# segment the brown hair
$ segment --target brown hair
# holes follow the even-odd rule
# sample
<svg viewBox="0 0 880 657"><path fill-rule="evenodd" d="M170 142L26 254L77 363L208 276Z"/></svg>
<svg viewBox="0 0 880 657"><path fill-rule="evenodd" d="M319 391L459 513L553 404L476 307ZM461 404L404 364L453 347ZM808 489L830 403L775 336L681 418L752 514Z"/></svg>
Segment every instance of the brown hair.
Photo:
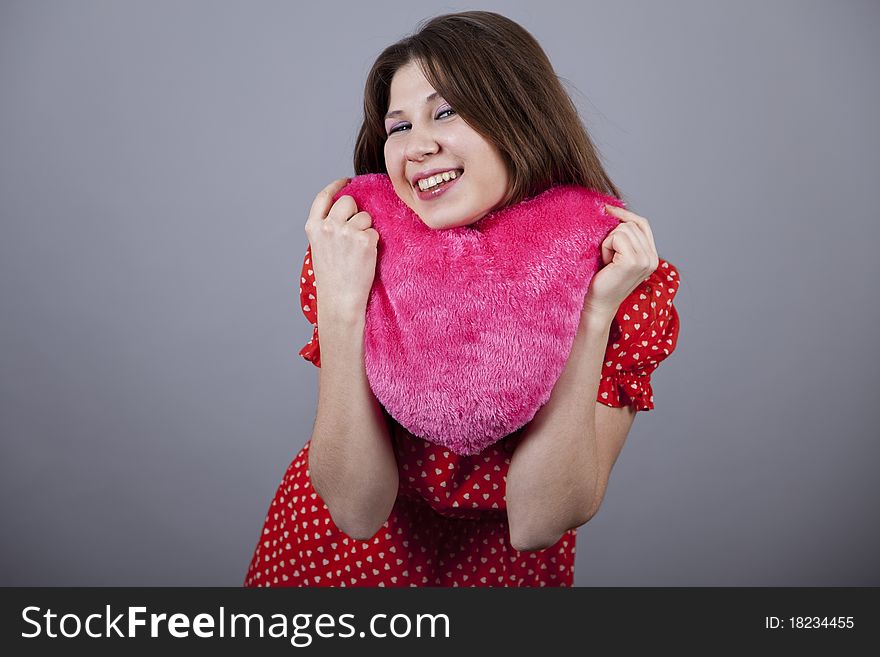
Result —
<svg viewBox="0 0 880 657"><path fill-rule="evenodd" d="M546 54L531 34L515 22L496 13L478 10L438 16L422 23L417 32L386 48L378 57L367 76L364 95L364 119L357 138L354 153L355 174L387 173L384 160L385 129L384 116L388 109L391 80L398 69L414 61L420 65L427 80L469 125L499 150L509 170L512 187L501 207L535 195L555 184L577 184L619 198L620 194L606 172L571 99L559 80Z"/></svg>

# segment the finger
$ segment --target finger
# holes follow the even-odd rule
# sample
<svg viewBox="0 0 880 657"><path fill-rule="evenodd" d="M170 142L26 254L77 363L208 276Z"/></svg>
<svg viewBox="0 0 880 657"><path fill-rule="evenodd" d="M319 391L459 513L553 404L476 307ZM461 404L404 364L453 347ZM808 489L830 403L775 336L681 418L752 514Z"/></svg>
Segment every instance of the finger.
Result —
<svg viewBox="0 0 880 657"><path fill-rule="evenodd" d="M348 178L342 178L334 181L329 184L317 194L314 200L309 213L309 218L315 218L322 219L327 216L333 202L333 197L352 179Z"/></svg>
<svg viewBox="0 0 880 657"><path fill-rule="evenodd" d="M339 197L330 209L328 214L325 220L334 222L338 224L344 224L354 215L358 212L358 208L354 198L349 195L344 195Z"/></svg>
<svg viewBox="0 0 880 657"><path fill-rule="evenodd" d="M602 253L603 263L606 264L613 261L618 252L623 258L630 259L634 257L635 251L631 236L618 227L613 230L605 239L602 243Z"/></svg>
<svg viewBox="0 0 880 657"><path fill-rule="evenodd" d="M646 235L632 222L622 223L615 229L627 234L630 237L635 248L632 254L633 262L643 268L643 280L647 279L656 269L659 263L659 260L655 252Z"/></svg>
<svg viewBox="0 0 880 657"><path fill-rule="evenodd" d="M367 228L364 232L370 239L372 244L377 244L380 238L379 232L372 228Z"/></svg>
<svg viewBox="0 0 880 657"><path fill-rule="evenodd" d="M636 225L632 222L623 222L614 230L621 230L631 237L633 244L636 248L635 256L639 258L643 258L650 262L652 255L652 246L644 232Z"/></svg>
<svg viewBox="0 0 880 657"><path fill-rule="evenodd" d="M656 246L650 224L647 219L636 214L629 210L608 204L605 204L605 208L614 216L622 221L636 224L646 235L653 251L656 253Z"/></svg>
<svg viewBox="0 0 880 657"><path fill-rule="evenodd" d="M621 224L606 238L611 254L608 260L622 266L632 263L638 267L646 261L644 253L645 245L638 242L640 233L636 228ZM627 292L627 296L643 281L649 276L646 272L645 277L631 284ZM605 258L605 242L603 242L603 258Z"/></svg>
<svg viewBox="0 0 880 657"><path fill-rule="evenodd" d="M649 221L643 217L636 215L640 221L636 222L642 232L645 236L650 247L650 251L655 257L657 252L652 230Z"/></svg>
<svg viewBox="0 0 880 657"><path fill-rule="evenodd" d="M605 208L622 222L626 222L636 224L641 228L649 230L648 220L627 209L607 204L606 204Z"/></svg>
<svg viewBox="0 0 880 657"><path fill-rule="evenodd" d="M615 252L612 245L613 243L613 236L609 235L601 244L601 259L604 266L608 264L612 261Z"/></svg>
<svg viewBox="0 0 880 657"><path fill-rule="evenodd" d="M372 226L372 220L370 215L364 210L353 215L348 221L348 225L357 230L364 230Z"/></svg>

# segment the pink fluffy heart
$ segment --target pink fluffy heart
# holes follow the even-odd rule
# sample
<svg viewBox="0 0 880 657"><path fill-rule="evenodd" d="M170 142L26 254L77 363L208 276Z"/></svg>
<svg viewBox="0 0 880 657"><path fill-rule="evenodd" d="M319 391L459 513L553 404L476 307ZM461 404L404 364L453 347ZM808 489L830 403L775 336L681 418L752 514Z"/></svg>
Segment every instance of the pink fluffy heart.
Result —
<svg viewBox="0 0 880 657"><path fill-rule="evenodd" d="M619 221L604 211L604 203L623 206L620 200L576 185L556 186L537 196L487 215L471 226L432 231L398 198L386 174L370 174L356 177L335 196L352 195L359 209L368 212L380 236L376 274L366 310L365 365L368 381L376 397L394 419L413 434L464 455L475 454L525 425L548 399L571 350L590 281L601 265L600 244Z"/></svg>

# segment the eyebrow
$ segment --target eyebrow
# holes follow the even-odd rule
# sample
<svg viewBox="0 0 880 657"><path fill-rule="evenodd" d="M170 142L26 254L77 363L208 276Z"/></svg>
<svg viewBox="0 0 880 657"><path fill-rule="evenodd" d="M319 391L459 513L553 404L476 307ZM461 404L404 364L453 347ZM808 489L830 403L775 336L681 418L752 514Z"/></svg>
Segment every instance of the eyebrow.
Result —
<svg viewBox="0 0 880 657"><path fill-rule="evenodd" d="M402 115L404 113L400 110L394 110L387 113L384 118L388 119L393 117ZM427 97L426 96L425 102L426 104L434 100L439 97L439 93L435 91Z"/></svg>

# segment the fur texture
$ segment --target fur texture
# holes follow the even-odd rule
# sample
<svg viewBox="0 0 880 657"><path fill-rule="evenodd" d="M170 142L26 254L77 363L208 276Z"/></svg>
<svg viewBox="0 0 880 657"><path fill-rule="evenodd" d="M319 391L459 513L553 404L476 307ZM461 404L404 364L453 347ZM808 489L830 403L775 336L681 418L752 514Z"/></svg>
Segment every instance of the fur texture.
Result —
<svg viewBox="0 0 880 657"><path fill-rule="evenodd" d="M386 174L369 174L356 177L335 196L352 195L359 209L368 212L379 235L377 270L366 310L365 363L367 377L374 394L391 416L413 434L465 455L475 454L525 425L548 400L570 352L591 278L601 265L600 244L619 221L604 211L604 202L623 207L622 201L579 186L557 186L514 206L489 214L471 226L432 231L398 198Z"/></svg>

